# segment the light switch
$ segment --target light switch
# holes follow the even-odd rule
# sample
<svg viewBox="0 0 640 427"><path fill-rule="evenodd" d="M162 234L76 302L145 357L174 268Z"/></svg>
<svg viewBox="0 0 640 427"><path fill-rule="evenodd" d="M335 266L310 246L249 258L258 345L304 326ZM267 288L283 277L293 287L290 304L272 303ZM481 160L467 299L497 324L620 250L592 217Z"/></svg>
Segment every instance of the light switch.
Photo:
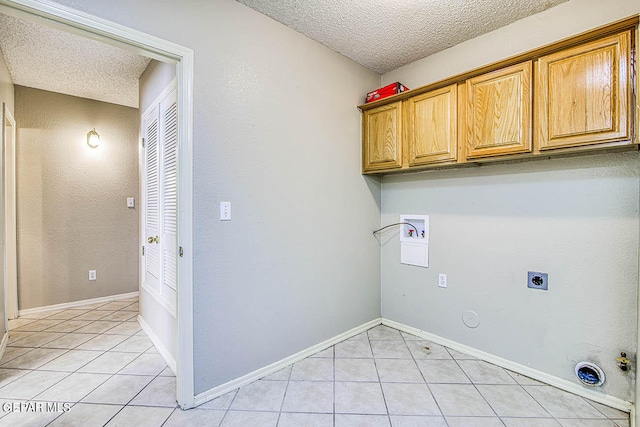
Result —
<svg viewBox="0 0 640 427"><path fill-rule="evenodd" d="M231 203L229 202L220 202L220 220L223 221L230 221L231 219Z"/></svg>
<svg viewBox="0 0 640 427"><path fill-rule="evenodd" d="M128 197L127 200L127 207L130 208L134 208L135 206L135 199L132 197Z"/></svg>

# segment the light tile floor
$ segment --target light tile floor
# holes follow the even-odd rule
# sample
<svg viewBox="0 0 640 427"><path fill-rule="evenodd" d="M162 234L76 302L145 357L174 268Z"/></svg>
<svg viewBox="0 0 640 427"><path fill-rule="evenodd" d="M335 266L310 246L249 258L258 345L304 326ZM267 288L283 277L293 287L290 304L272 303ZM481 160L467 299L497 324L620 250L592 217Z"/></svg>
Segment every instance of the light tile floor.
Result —
<svg viewBox="0 0 640 427"><path fill-rule="evenodd" d="M587 400L458 352L384 326L378 326L271 375L188 411L181 411L175 404L175 378L135 320L139 308L135 298L47 313L10 321L10 342L0 364L0 426L133 426L137 427L182 426L271 426L288 427L341 426L510 427L629 427L628 414ZM7 410L21 401L33 405L68 404L71 410L56 412L22 412Z"/></svg>

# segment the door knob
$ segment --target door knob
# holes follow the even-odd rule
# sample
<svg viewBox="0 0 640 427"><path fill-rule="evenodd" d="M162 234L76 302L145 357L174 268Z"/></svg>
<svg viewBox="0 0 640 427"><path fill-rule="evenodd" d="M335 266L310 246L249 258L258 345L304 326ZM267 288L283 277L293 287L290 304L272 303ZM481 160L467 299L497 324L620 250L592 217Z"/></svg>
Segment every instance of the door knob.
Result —
<svg viewBox="0 0 640 427"><path fill-rule="evenodd" d="M149 242L147 243L154 243L155 239L154 237L148 237L147 241Z"/></svg>

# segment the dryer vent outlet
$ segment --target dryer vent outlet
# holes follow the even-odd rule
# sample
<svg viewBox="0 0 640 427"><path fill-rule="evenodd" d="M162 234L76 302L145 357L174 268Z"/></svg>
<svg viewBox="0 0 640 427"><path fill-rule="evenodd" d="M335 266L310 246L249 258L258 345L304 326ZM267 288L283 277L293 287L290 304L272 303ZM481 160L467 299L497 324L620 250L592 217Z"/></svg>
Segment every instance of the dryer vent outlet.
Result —
<svg viewBox="0 0 640 427"><path fill-rule="evenodd" d="M580 381L584 384L588 386L595 387L601 386L605 380L605 375L601 368L594 364L589 362L581 362L576 365L575 370L576 375Z"/></svg>

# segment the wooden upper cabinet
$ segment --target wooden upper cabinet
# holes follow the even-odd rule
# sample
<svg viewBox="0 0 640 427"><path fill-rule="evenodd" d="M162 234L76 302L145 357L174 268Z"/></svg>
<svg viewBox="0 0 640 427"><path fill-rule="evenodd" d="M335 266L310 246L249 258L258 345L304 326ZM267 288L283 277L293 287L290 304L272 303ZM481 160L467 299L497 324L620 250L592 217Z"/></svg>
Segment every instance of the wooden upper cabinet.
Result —
<svg viewBox="0 0 640 427"><path fill-rule="evenodd" d="M537 116L537 147L542 150L618 141L630 139L630 128L629 105L631 85L629 79L631 34L628 31L539 58L536 80Z"/></svg>
<svg viewBox="0 0 640 427"><path fill-rule="evenodd" d="M405 130L407 137L407 146L410 166L452 161L457 160L457 85L453 84L444 88L425 93L405 100Z"/></svg>
<svg viewBox="0 0 640 427"><path fill-rule="evenodd" d="M542 159L557 155L579 155L603 149L639 150L638 124L640 120L640 100L633 88L640 83L635 68L638 62L634 53L637 49L639 16L634 16L540 48L405 92L361 106L363 131L362 169L364 173L379 174L435 168L440 169L493 160L504 160L505 156Z"/></svg>
<svg viewBox="0 0 640 427"><path fill-rule="evenodd" d="M532 73L532 60L472 78L466 81L466 158L480 158L507 154L532 152L531 135L532 93L531 77Z"/></svg>
<svg viewBox="0 0 640 427"><path fill-rule="evenodd" d="M365 111L363 119L363 172L376 171L399 168L402 166L402 102L397 102Z"/></svg>

